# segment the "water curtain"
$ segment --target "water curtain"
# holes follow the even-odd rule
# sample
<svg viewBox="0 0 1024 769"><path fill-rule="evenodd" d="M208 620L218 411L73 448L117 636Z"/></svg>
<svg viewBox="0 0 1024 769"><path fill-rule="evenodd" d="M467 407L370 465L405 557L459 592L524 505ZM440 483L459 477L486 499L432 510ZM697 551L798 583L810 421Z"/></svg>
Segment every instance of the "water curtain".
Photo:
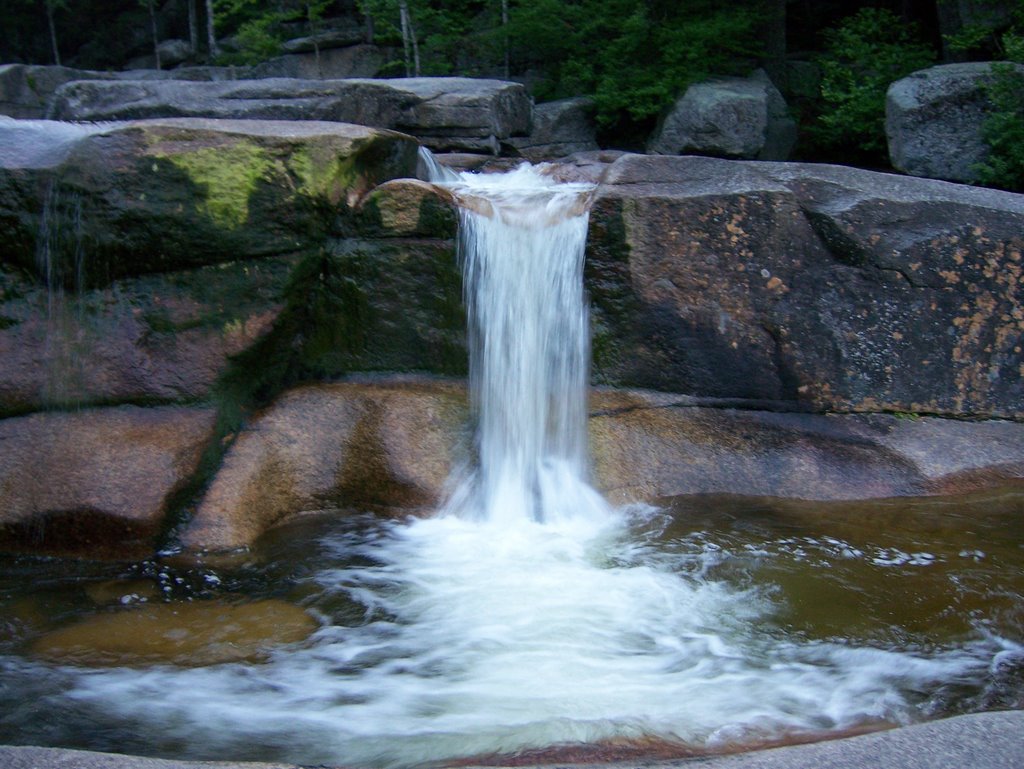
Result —
<svg viewBox="0 0 1024 769"><path fill-rule="evenodd" d="M424 163L432 180L451 189L460 207L459 255L463 270L470 353L470 386L476 418L479 465L457 488L446 508L462 516L493 521L553 522L580 517L604 517L607 509L597 493L587 483L586 405L589 374L589 319L582 274L592 185L557 183L542 170L525 164L507 174L454 174L436 165L427 154Z"/></svg>

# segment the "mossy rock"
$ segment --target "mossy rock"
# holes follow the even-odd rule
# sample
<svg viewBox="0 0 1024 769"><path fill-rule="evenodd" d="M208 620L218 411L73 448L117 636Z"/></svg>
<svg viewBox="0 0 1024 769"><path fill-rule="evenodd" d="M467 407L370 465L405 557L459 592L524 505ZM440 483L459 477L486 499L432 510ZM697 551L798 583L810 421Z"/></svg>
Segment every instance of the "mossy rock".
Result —
<svg viewBox="0 0 1024 769"><path fill-rule="evenodd" d="M60 146L63 158L43 168L0 168L0 229L13 245L5 257L67 284L103 285L121 276L173 270L226 261L315 250L329 234L345 228L358 201L378 184L393 178L414 176L418 144L413 138L398 133L339 123L184 119L125 122L109 129L94 130Z"/></svg>

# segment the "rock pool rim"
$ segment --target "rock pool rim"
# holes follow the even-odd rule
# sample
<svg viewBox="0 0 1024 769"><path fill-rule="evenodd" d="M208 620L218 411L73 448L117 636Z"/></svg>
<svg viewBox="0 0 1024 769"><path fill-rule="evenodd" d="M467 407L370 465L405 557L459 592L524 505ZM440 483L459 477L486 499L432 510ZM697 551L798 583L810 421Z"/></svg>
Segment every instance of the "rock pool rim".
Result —
<svg viewBox="0 0 1024 769"><path fill-rule="evenodd" d="M882 766L894 769L962 769L968 765L975 769L1017 769L1024 764L1024 743L1018 736L1024 729L1024 709L961 715L913 725L875 731L869 733L726 754L672 758L636 757L608 762L590 761L566 761L522 763L450 763L436 765L437 769L469 769L474 766L499 767L559 767L563 769L604 769L612 767L652 767L661 769L820 769L825 765L833 769L875 769ZM0 760L7 769L302 769L292 764L259 762L189 761L35 746L0 746Z"/></svg>

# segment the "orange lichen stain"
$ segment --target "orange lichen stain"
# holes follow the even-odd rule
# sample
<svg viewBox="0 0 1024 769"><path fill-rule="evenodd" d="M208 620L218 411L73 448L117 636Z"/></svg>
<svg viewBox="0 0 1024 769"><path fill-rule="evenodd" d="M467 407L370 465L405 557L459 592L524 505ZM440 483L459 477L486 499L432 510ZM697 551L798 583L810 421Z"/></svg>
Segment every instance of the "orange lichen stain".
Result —
<svg viewBox="0 0 1024 769"><path fill-rule="evenodd" d="M909 267L911 271L918 271L921 266L920 262L909 263Z"/></svg>
<svg viewBox="0 0 1024 769"><path fill-rule="evenodd" d="M983 228L979 227L974 227L972 231L973 235L976 237L980 237L982 236L984 231Z"/></svg>
<svg viewBox="0 0 1024 769"><path fill-rule="evenodd" d="M770 290L777 290L784 291L788 290L782 280L776 276L767 281L766 287Z"/></svg>
<svg viewBox="0 0 1024 769"><path fill-rule="evenodd" d="M898 331L893 331L891 337L896 340L899 341L903 339L903 335L902 333Z"/></svg>
<svg viewBox="0 0 1024 769"><path fill-rule="evenodd" d="M939 275L945 279L949 284L956 284L960 282L960 276L957 272L949 270L945 270L943 271L939 271Z"/></svg>

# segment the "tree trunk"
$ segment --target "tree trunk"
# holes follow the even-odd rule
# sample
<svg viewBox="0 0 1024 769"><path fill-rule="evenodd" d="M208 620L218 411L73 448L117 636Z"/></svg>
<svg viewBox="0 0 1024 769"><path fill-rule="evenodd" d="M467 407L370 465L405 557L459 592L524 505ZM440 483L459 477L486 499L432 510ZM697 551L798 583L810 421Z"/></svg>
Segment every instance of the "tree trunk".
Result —
<svg viewBox="0 0 1024 769"><path fill-rule="evenodd" d="M207 41L210 60L214 59L219 52L217 47L215 29L215 25L213 7L213 0L205 0Z"/></svg>
<svg viewBox="0 0 1024 769"><path fill-rule="evenodd" d="M199 47L198 28L198 24L196 4L196 0L188 0L187 5L188 14L189 42L193 58L197 54Z"/></svg>
<svg viewBox="0 0 1024 769"><path fill-rule="evenodd" d="M506 80L510 78L510 42L508 30L509 14L509 7L508 0L502 0L501 5L501 20L503 32L503 66L504 77Z"/></svg>
<svg viewBox="0 0 1024 769"><path fill-rule="evenodd" d="M49 0L45 4L50 39L54 62L57 66L61 66L61 62L57 40L54 17L54 13L55 9L53 3Z"/></svg>
<svg viewBox="0 0 1024 769"><path fill-rule="evenodd" d="M162 70L159 49L159 42L156 13L153 0L147 0L147 6L150 18L152 39L156 70Z"/></svg>
<svg viewBox="0 0 1024 769"><path fill-rule="evenodd" d="M316 68L318 79L324 79L324 75L322 67L320 46L317 37L320 27L310 4L306 2L306 9L307 23L310 35L313 42Z"/></svg>
<svg viewBox="0 0 1024 769"><path fill-rule="evenodd" d="M403 46L403 53L405 69L405 77L411 77L410 43L408 11L407 2L399 2L400 24Z"/></svg>
<svg viewBox="0 0 1024 769"><path fill-rule="evenodd" d="M786 91L786 73L785 62L787 50L786 29L786 10L787 0L771 0L767 8L763 32L763 37L765 56L763 67L775 85L782 91Z"/></svg>
<svg viewBox="0 0 1024 769"><path fill-rule="evenodd" d="M368 9L365 13L365 42L370 45L374 44L375 35L374 18Z"/></svg>
<svg viewBox="0 0 1024 769"><path fill-rule="evenodd" d="M408 16L408 23L413 53L414 71L414 75L418 78L421 74L420 59L417 36L412 21L411 15L408 14L408 8L405 9Z"/></svg>

